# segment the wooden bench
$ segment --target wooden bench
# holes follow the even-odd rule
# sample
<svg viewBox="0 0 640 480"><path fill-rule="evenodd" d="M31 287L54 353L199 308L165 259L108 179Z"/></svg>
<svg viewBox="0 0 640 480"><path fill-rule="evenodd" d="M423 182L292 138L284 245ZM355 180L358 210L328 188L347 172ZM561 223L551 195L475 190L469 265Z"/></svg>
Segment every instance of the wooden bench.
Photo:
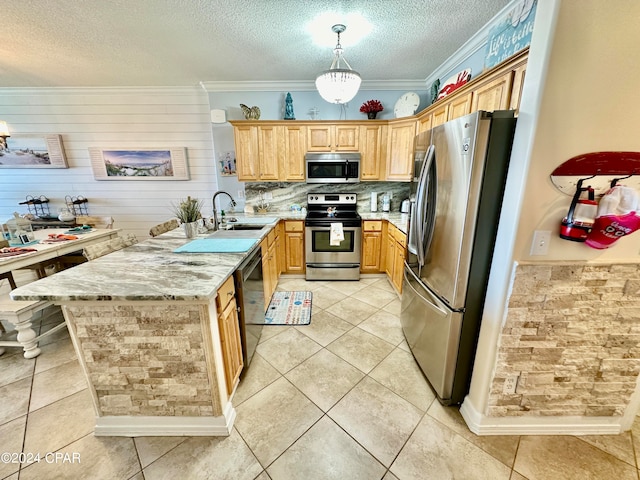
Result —
<svg viewBox="0 0 640 480"><path fill-rule="evenodd" d="M22 347L24 350L24 357L29 359L37 357L41 352L38 343L40 339L54 333L62 328L66 327L66 323L61 323L43 334L38 336L31 327L33 314L42 310L52 305L49 301L35 300L20 301L11 299L9 294L0 295L0 319L9 321L14 327L17 332L17 339L12 341L8 340L3 340L0 336L0 355L4 353L5 349L1 347Z"/></svg>

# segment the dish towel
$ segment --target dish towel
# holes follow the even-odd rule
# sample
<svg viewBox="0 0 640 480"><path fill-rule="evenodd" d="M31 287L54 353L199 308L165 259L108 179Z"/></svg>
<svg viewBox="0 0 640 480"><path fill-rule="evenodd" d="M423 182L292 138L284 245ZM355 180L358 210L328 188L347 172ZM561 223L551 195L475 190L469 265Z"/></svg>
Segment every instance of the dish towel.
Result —
<svg viewBox="0 0 640 480"><path fill-rule="evenodd" d="M342 223L330 223L330 246L339 246L342 241L344 240L344 236L343 227Z"/></svg>

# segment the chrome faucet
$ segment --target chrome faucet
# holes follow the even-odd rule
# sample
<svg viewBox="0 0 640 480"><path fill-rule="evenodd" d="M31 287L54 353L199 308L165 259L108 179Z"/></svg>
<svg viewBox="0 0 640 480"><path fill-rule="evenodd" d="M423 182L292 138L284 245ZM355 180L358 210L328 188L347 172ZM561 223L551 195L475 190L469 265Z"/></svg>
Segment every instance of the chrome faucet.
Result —
<svg viewBox="0 0 640 480"><path fill-rule="evenodd" d="M236 206L236 203L232 196L227 192L225 191L217 191L213 196L212 200L213 208L213 230L215 231L219 229L219 227L217 215L216 204L215 205L216 197L220 194L224 194L228 196L231 201L231 205L232 207Z"/></svg>

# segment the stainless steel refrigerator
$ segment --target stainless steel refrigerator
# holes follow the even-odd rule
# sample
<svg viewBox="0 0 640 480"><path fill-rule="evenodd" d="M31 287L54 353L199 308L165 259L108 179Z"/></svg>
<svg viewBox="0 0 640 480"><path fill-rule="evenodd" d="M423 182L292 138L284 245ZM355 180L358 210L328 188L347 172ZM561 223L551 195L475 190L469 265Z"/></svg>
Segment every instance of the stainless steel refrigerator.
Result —
<svg viewBox="0 0 640 480"><path fill-rule="evenodd" d="M405 336L415 358L442 403L448 405L460 403L468 392L497 230L516 121L512 111L483 112L479 111L436 127L417 136L414 145L416 172L411 206L408 239L408 249L403 282L401 321Z"/></svg>

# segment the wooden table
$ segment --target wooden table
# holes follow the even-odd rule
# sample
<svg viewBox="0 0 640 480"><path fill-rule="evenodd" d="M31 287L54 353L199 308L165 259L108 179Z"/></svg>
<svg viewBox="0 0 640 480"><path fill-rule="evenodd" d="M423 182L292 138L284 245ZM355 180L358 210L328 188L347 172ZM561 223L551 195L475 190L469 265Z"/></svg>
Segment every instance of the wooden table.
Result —
<svg viewBox="0 0 640 480"><path fill-rule="evenodd" d="M38 336L32 328L31 317L33 313L51 305L48 301L12 301L8 293L6 295L0 295L0 316L14 325L18 334L16 340L0 340L0 355L5 352L3 347L23 347L25 358L36 358L41 352L38 343L40 339L66 326L64 322ZM7 257L0 257L0 274L23 268L81 250L88 245L105 241L118 235L118 230L108 229L94 229L93 231L76 235L78 239L53 243L40 243L23 246L27 248L32 248L37 251L19 255ZM47 229L34 232L36 239L45 240L52 234L62 234L69 229Z"/></svg>
<svg viewBox="0 0 640 480"><path fill-rule="evenodd" d="M76 240L65 241L56 243L39 243L31 245L25 245L24 248L32 248L38 250L25 254L0 258L0 273L3 273L24 268L44 261L52 259L74 252L82 250L85 246L107 240L113 237L117 236L119 230L111 229L95 229L88 233L78 234ZM50 234L61 234L68 231L68 229L46 229L33 232L37 240L43 240L48 238Z"/></svg>

